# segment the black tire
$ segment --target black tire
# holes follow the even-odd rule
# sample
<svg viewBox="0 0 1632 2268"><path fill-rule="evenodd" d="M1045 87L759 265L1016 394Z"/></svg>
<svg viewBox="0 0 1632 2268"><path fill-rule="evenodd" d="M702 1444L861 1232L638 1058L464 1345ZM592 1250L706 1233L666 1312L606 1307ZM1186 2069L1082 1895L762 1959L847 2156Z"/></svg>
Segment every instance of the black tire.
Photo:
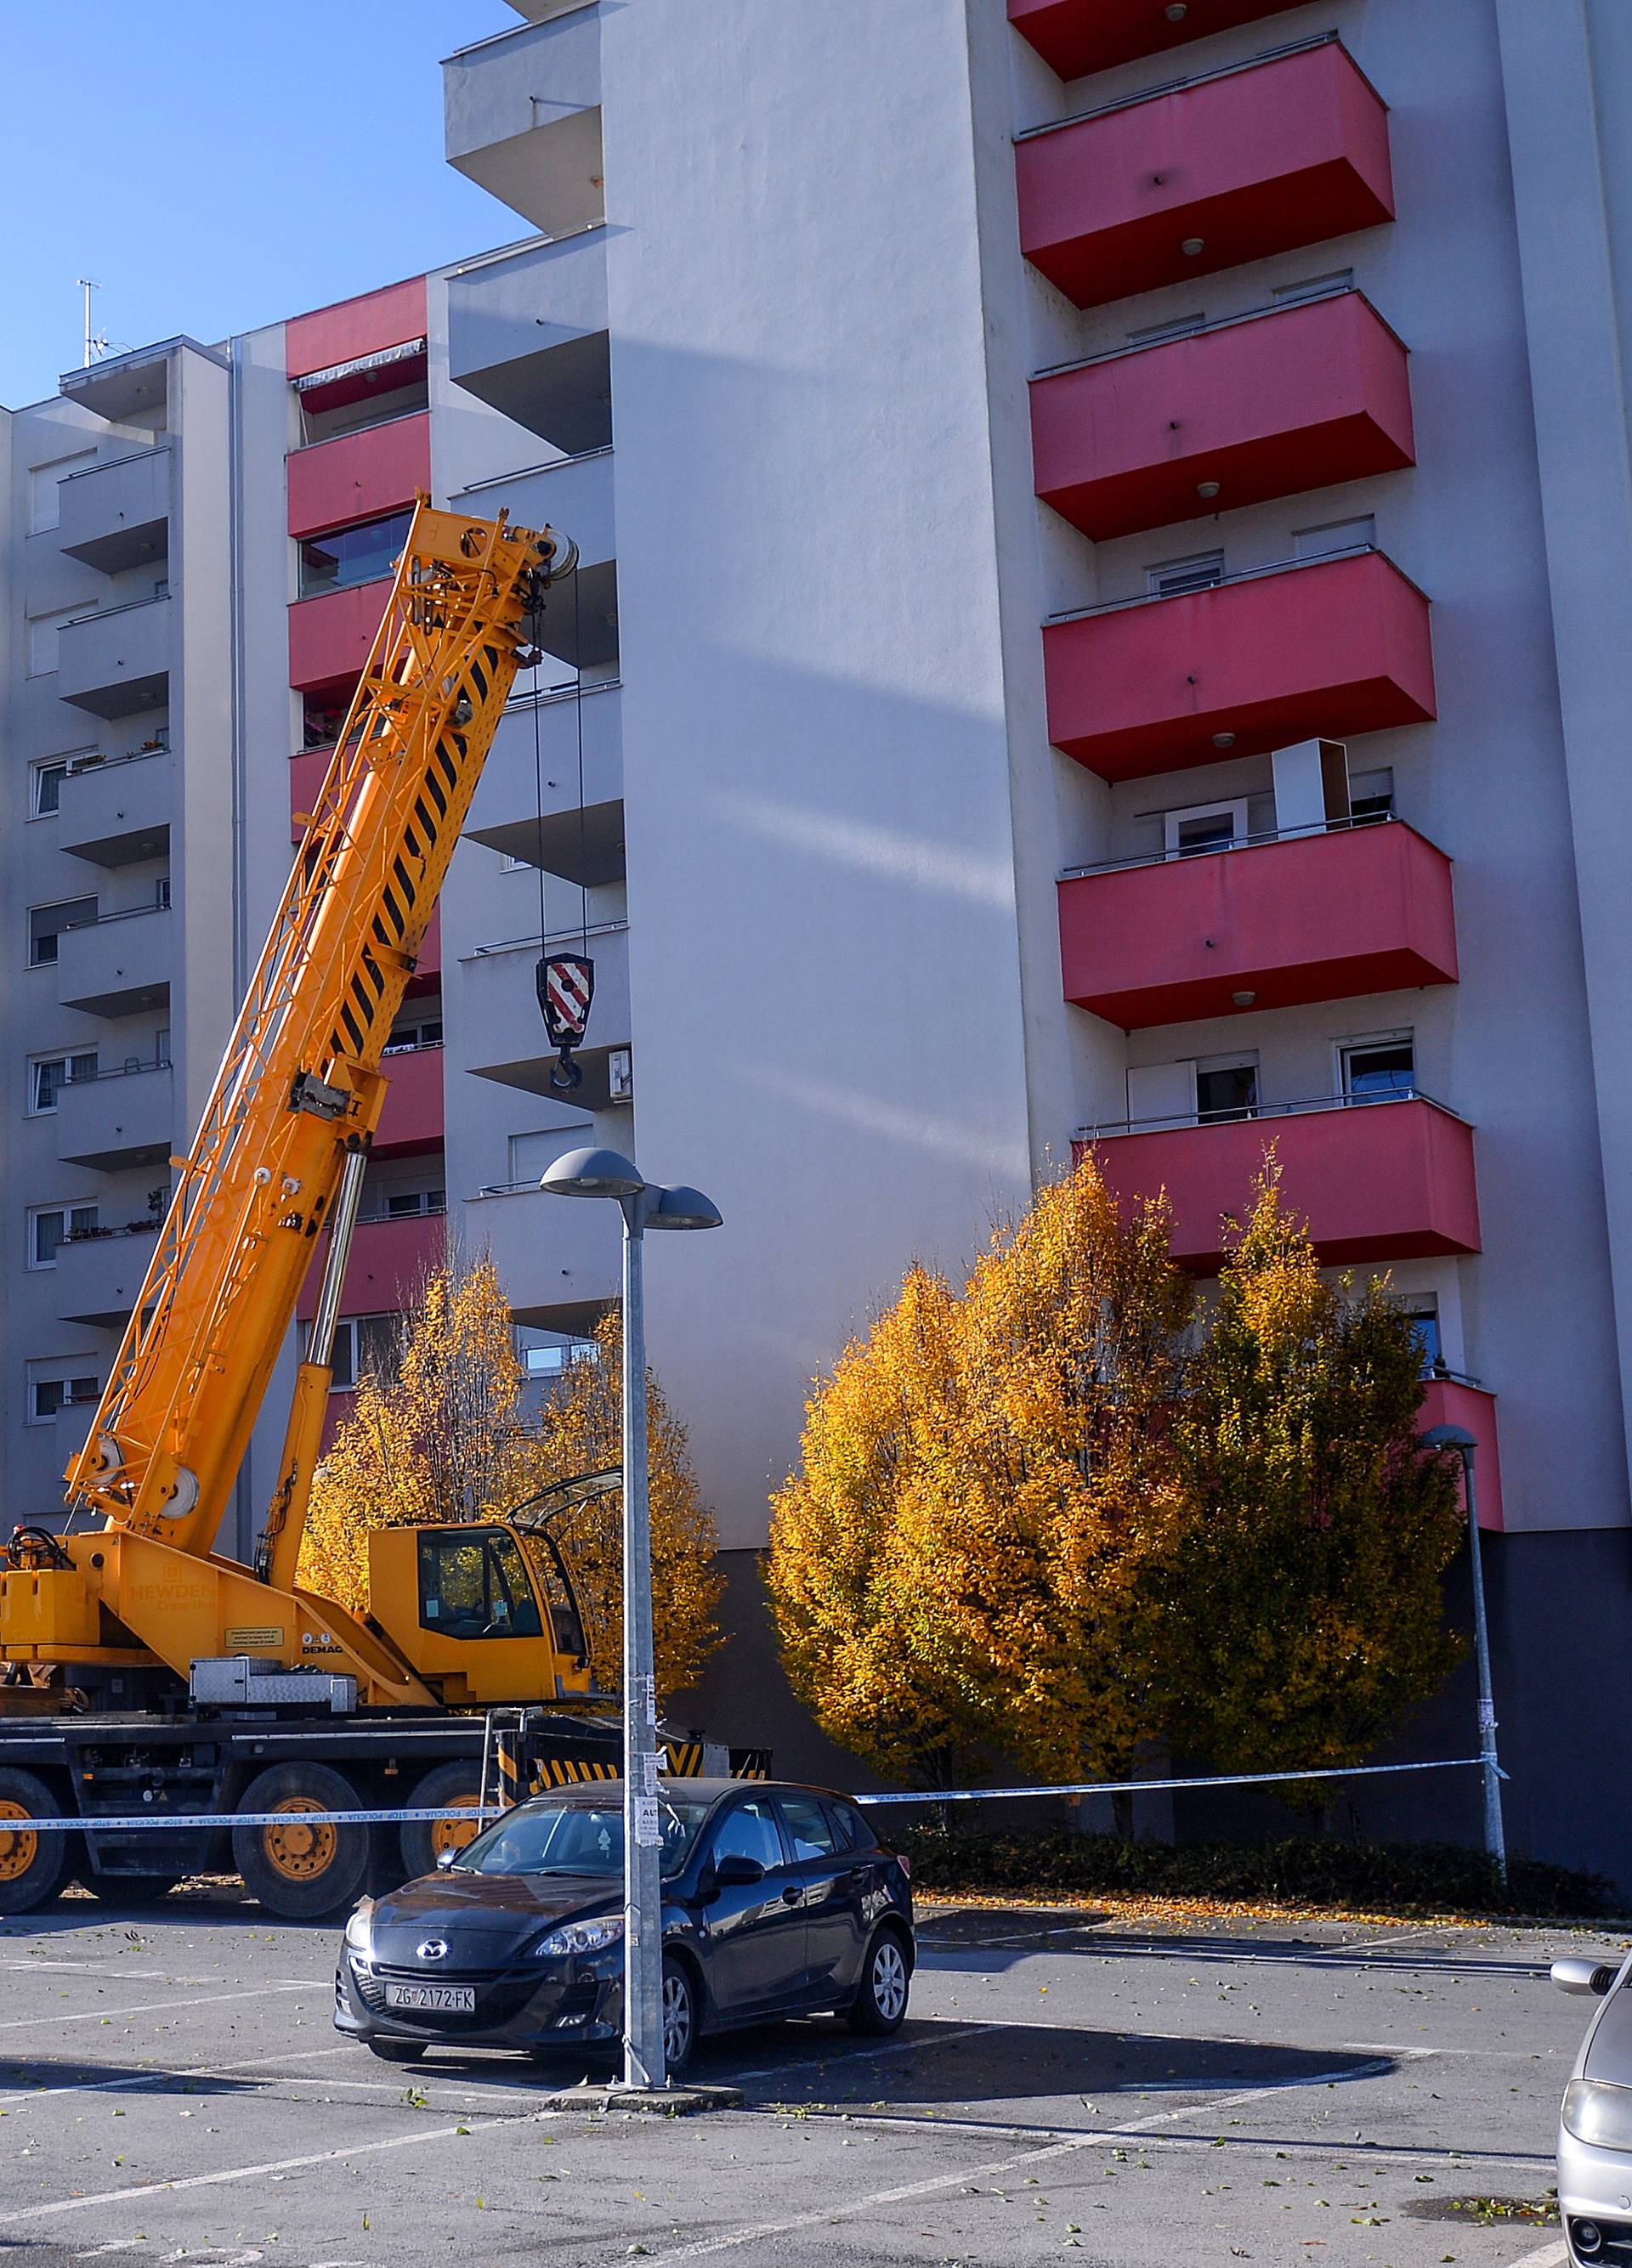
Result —
<svg viewBox="0 0 1632 2268"><path fill-rule="evenodd" d="M456 1815L461 1809L476 1806L481 1799L481 1768L478 1759L446 1761L423 1774L408 1800L408 1808L422 1808L447 1802L450 1812L444 1820L402 1822L400 1828L400 1845L405 1879L410 1881L433 1873L442 1849L461 1847L480 1830L474 1822L467 1833Z"/></svg>
<svg viewBox="0 0 1632 2268"><path fill-rule="evenodd" d="M900 1933L891 1929L882 1929L868 1949L861 1982L855 1999L846 2015L852 2030L868 2036L889 2036L900 2029L906 2014L911 1971L905 1943Z"/></svg>
<svg viewBox="0 0 1632 2268"><path fill-rule="evenodd" d="M696 1977L687 1962L673 1955L666 1955L663 1962L661 1999L665 2067L668 2079L682 2078L690 2064L700 2025L701 2004Z"/></svg>
<svg viewBox="0 0 1632 2268"><path fill-rule="evenodd" d="M426 2051L426 2044L410 2041L371 2037L366 2043L371 2053L379 2058L390 2063L403 2064L417 2062Z"/></svg>
<svg viewBox="0 0 1632 2268"><path fill-rule="evenodd" d="M0 1767L0 1916L34 1912L57 1896L78 1857L78 1837L62 1832L36 1832L18 1823L30 1818L63 1816L63 1804L46 1782L25 1770Z"/></svg>
<svg viewBox="0 0 1632 2268"><path fill-rule="evenodd" d="M160 1904L183 1877L174 1875L113 1876L99 1874L87 1867L76 1877L83 1889L105 1904L143 1910Z"/></svg>
<svg viewBox="0 0 1632 2268"><path fill-rule="evenodd" d="M289 1763L262 1771L247 1787L236 1808L251 1814L286 1810L292 1815L290 1828L235 1825L232 1831L233 1861L248 1889L270 1912L291 1920L328 1919L350 1910L364 1889L372 1857L369 1829L326 1824L303 1830L298 1822L301 1811L344 1811L360 1808L360 1798L351 1783L333 1768L315 1763Z"/></svg>

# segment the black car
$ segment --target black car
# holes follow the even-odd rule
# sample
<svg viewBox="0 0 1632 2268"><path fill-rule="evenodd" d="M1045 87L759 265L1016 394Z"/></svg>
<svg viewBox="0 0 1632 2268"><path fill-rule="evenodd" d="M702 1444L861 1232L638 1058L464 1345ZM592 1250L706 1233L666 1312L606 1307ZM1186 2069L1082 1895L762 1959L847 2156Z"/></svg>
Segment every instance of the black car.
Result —
<svg viewBox="0 0 1632 2268"><path fill-rule="evenodd" d="M336 1980L336 2026L388 2061L412 2061L432 2048L512 2048L544 2061L583 2044L616 2042L622 2029L624 1852L621 1783L602 1783L536 1797L514 1808L425 1876L358 1907L347 1925ZM915 1953L908 1865L879 1843L861 1810L841 1795L799 1786L715 1779L673 1779L661 1783L664 2042L668 2071L683 2071L698 2034L796 2014L836 2012L860 2033L889 2034L904 2021Z"/></svg>

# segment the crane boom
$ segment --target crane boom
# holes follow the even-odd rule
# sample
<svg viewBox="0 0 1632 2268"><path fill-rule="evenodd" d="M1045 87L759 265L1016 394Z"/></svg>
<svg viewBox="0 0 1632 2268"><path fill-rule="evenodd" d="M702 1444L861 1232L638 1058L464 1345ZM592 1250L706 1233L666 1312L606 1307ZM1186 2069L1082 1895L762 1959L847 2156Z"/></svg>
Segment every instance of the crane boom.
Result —
<svg viewBox="0 0 1632 2268"><path fill-rule="evenodd" d="M197 1557L210 1553L319 1237L333 1214L348 1158L368 1148L386 1089L380 1058L513 681L528 620L564 549L556 536L434 510L419 498L383 619L188 1157L87 1441L65 1475L71 1504L101 1512L107 1525Z"/></svg>

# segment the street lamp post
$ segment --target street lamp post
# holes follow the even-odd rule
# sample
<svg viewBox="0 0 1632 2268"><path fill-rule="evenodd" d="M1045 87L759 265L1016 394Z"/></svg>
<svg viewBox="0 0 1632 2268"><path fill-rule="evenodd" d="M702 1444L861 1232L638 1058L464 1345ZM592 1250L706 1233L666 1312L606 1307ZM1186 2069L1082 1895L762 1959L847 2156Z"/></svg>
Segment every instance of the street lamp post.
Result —
<svg viewBox="0 0 1632 2268"><path fill-rule="evenodd" d="M648 1185L631 1161L609 1150L587 1148L566 1152L547 1170L539 1186L553 1195L615 1199L623 1219L623 1362L622 1437L624 1587L624 2090L660 2090L666 2083L662 1957L661 1853L650 1531L646 1376L643 1294L643 1246L646 1229L680 1230L718 1226L721 1217L711 1201L693 1188Z"/></svg>
<svg viewBox="0 0 1632 2268"><path fill-rule="evenodd" d="M1430 1430L1423 1436L1425 1447L1455 1452L1462 1464L1468 1521L1471 1576L1473 1594L1484 1807L1485 1847L1503 1882L1507 1874L1506 1855L1488 1625L1474 1474L1476 1438L1464 1428L1446 1424Z"/></svg>

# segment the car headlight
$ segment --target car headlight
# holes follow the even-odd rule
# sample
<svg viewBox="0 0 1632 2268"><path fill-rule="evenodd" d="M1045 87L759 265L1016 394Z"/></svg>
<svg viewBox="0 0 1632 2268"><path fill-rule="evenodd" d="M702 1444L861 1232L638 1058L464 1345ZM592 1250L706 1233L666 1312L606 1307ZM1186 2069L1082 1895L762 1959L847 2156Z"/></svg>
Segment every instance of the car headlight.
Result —
<svg viewBox="0 0 1632 2268"><path fill-rule="evenodd" d="M372 1948L372 1901L364 1900L349 1918L345 1926L343 1942L348 1948L366 1955Z"/></svg>
<svg viewBox="0 0 1632 2268"><path fill-rule="evenodd" d="M1568 2132L1585 2144L1612 2149L1632 2152L1632 2088L1582 2078L1569 2082L1563 2098L1562 2121Z"/></svg>
<svg viewBox="0 0 1632 2268"><path fill-rule="evenodd" d="M564 1925L546 1935L534 1948L535 1957L556 1957L596 1952L623 1939L624 1926L623 1916L616 1915Z"/></svg>

